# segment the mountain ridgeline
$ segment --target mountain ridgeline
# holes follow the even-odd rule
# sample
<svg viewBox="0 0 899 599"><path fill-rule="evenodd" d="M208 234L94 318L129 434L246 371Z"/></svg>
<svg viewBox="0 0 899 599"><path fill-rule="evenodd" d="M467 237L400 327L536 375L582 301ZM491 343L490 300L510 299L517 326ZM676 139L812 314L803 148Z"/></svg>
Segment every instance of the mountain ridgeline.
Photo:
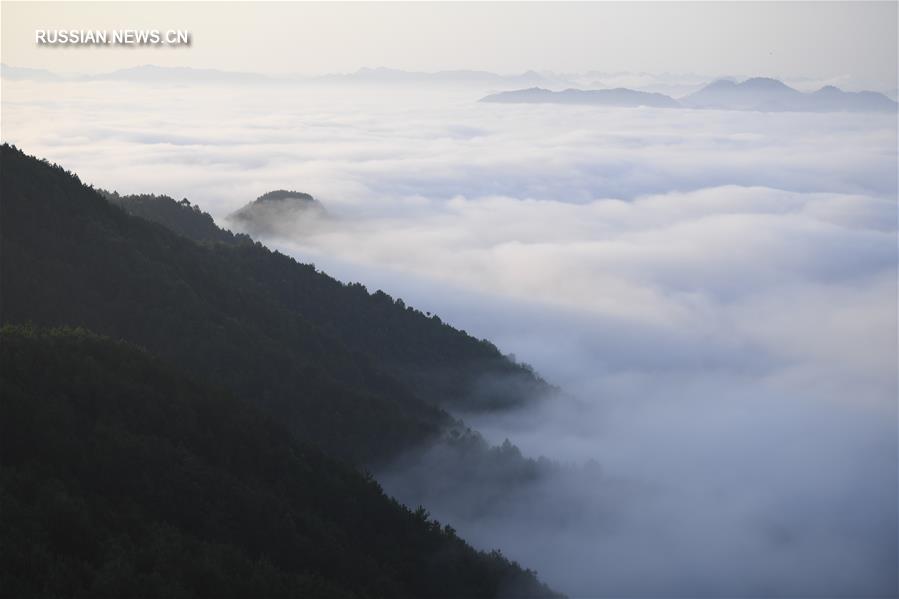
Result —
<svg viewBox="0 0 899 599"><path fill-rule="evenodd" d="M593 90L567 89L563 91L556 92L546 89L537 87L528 89L509 91L490 95L483 98L481 102L506 103L535 103L574 104L623 107L638 107L643 106L667 108L675 108L679 106L678 102L672 98L663 94L638 91L624 88Z"/></svg>
<svg viewBox="0 0 899 599"><path fill-rule="evenodd" d="M280 303L312 323L327 336L338 339L347 350L364 354L424 400L448 409L466 412L511 408L546 396L556 391L526 365L517 363L505 356L489 341L477 339L442 322L437 315L426 315L381 291L369 293L362 284L344 284L323 273L276 252L268 251L245 234L235 234L216 226L211 217L185 199L179 202L164 196L121 196L105 193L106 197L129 213L159 224L206 247L210 252L227 255L233 251L242 257L231 265L243 277L272 293ZM299 192L279 190L264 194L234 214L258 223L272 215L264 212L274 205L274 210L325 212L324 207L310 195Z"/></svg>
<svg viewBox="0 0 899 599"><path fill-rule="evenodd" d="M776 79L758 77L739 82L720 80L712 83L698 91L681 99L681 104L690 108L711 108L773 112L791 111L796 112L895 112L898 104L881 93L868 91L854 92L846 92L834 86L825 86L814 92L806 93L797 90Z"/></svg>
<svg viewBox="0 0 899 599"><path fill-rule="evenodd" d="M833 86L826 86L814 92L808 93L797 90L776 79L757 77L739 83L729 80L718 80L691 94L677 100L664 94L643 92L624 88L593 90L567 89L562 91L534 88L501 92L484 97L480 101L495 103L533 103L576 104L625 107L650 107L739 110L775 112L897 112L897 103L881 93L869 91L847 92Z"/></svg>
<svg viewBox="0 0 899 599"><path fill-rule="evenodd" d="M0 320L3 325L0 410L3 428L1 529L5 538L0 566L5 591L33 596L111 595L432 596L552 596L534 575L496 554L479 553L420 512L410 512L385 496L358 468L373 468L455 438L475 439L466 459L498 460L495 454L446 410L491 410L536 400L552 389L527 367L507 359L492 345L359 284L347 285L243 236L224 231L194 205L162 196L122 196L93 190L68 171L3 144L0 177ZM529 461L512 454L521 477L535 476Z"/></svg>
<svg viewBox="0 0 899 599"><path fill-rule="evenodd" d="M253 243L248 235L236 234L218 227L211 216L201 210L199 206L193 205L185 198L179 201L168 197L148 194L121 196L116 192L101 191L99 192L111 203L121 208L130 214L158 223L178 234L200 243L222 243L234 245L245 242Z"/></svg>

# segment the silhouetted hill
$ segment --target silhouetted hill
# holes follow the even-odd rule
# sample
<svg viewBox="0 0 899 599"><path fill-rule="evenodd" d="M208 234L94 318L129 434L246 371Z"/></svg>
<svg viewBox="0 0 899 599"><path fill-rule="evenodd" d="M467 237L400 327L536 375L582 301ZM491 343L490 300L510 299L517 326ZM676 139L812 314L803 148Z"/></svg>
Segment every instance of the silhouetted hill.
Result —
<svg viewBox="0 0 899 599"><path fill-rule="evenodd" d="M897 104L882 94L874 92L845 92L833 86L827 86L813 93L803 93L775 79L767 78L751 78L739 83L728 80L720 80L712 83L698 91L681 99L683 106L694 108L713 108L735 110L818 112L834 112L843 111L856 112L879 111L896 111Z"/></svg>
<svg viewBox="0 0 899 599"><path fill-rule="evenodd" d="M247 234L260 236L288 232L301 232L306 227L313 227L319 219L326 218L327 214L321 203L309 194L300 192L284 190L275 190L264 194L227 217L229 222Z"/></svg>
<svg viewBox="0 0 899 599"><path fill-rule="evenodd" d="M638 91L622 88L603 90L588 90L570 89L558 92L535 87L528 89L502 92L484 97L480 102L511 103L542 103L577 104L624 107L636 107L645 106L674 108L679 106L677 101L663 94Z"/></svg>
<svg viewBox="0 0 899 599"><path fill-rule="evenodd" d="M897 103L884 94L871 91L847 92L833 86L826 86L813 93L815 108L820 111L854 111L858 112L875 111L891 112L897 110Z"/></svg>
<svg viewBox="0 0 899 599"><path fill-rule="evenodd" d="M0 576L3 596L220 597L555 597L536 577L498 554L475 551L447 528L430 519L423 509L412 512L385 496L376 482L309 446L296 443L286 429L251 403L198 383L140 349L81 330L40 330L7 326L0 331L0 517Z"/></svg>
<svg viewBox="0 0 899 599"><path fill-rule="evenodd" d="M307 193L280 189L267 192L258 197L252 204L269 204L291 202L307 205L320 205L311 195Z"/></svg>

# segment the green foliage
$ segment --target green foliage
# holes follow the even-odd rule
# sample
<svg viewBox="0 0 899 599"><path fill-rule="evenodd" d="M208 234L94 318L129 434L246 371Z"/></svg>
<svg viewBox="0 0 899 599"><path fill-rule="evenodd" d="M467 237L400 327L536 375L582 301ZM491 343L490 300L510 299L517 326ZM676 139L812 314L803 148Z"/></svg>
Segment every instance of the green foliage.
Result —
<svg viewBox="0 0 899 599"><path fill-rule="evenodd" d="M413 513L385 496L374 480L308 446L296 443L285 429L254 404L194 381L143 350L78 329L35 330L29 327L4 327L0 334L0 532L0 577L3 596L123 596L410 597L553 596L534 576L496 553L477 552L432 519L422 507Z"/></svg>

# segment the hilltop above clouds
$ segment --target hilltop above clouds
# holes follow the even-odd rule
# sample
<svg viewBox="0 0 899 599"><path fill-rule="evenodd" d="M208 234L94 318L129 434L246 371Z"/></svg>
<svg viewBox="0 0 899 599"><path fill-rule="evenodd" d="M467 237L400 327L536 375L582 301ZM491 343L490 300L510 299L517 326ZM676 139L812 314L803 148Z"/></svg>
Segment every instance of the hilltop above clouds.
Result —
<svg viewBox="0 0 899 599"><path fill-rule="evenodd" d="M276 234L282 229L296 230L305 226L311 226L328 215L322 204L308 193L282 190L269 191L227 217L227 220L239 229L252 235L265 234Z"/></svg>

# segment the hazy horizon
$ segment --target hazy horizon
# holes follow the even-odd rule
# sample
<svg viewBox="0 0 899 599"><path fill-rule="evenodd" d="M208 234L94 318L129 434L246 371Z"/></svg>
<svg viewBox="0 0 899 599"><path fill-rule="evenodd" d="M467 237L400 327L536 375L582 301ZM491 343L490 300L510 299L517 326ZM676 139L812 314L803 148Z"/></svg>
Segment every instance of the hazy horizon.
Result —
<svg viewBox="0 0 899 599"><path fill-rule="evenodd" d="M259 5L236 2L180 3L57 3L4 1L2 5L2 56L9 65L36 68L54 68L62 72L98 72L149 63L277 74L321 74L381 66L420 71L471 69L513 74L531 70L561 73L599 71L706 73L721 76L765 75L777 78L809 77L826 81L850 77L861 85L884 90L896 88L896 2L773 2L426 3L271 3ZM40 48L33 43L35 28L112 29L124 27L189 29L194 43L188 48Z"/></svg>

